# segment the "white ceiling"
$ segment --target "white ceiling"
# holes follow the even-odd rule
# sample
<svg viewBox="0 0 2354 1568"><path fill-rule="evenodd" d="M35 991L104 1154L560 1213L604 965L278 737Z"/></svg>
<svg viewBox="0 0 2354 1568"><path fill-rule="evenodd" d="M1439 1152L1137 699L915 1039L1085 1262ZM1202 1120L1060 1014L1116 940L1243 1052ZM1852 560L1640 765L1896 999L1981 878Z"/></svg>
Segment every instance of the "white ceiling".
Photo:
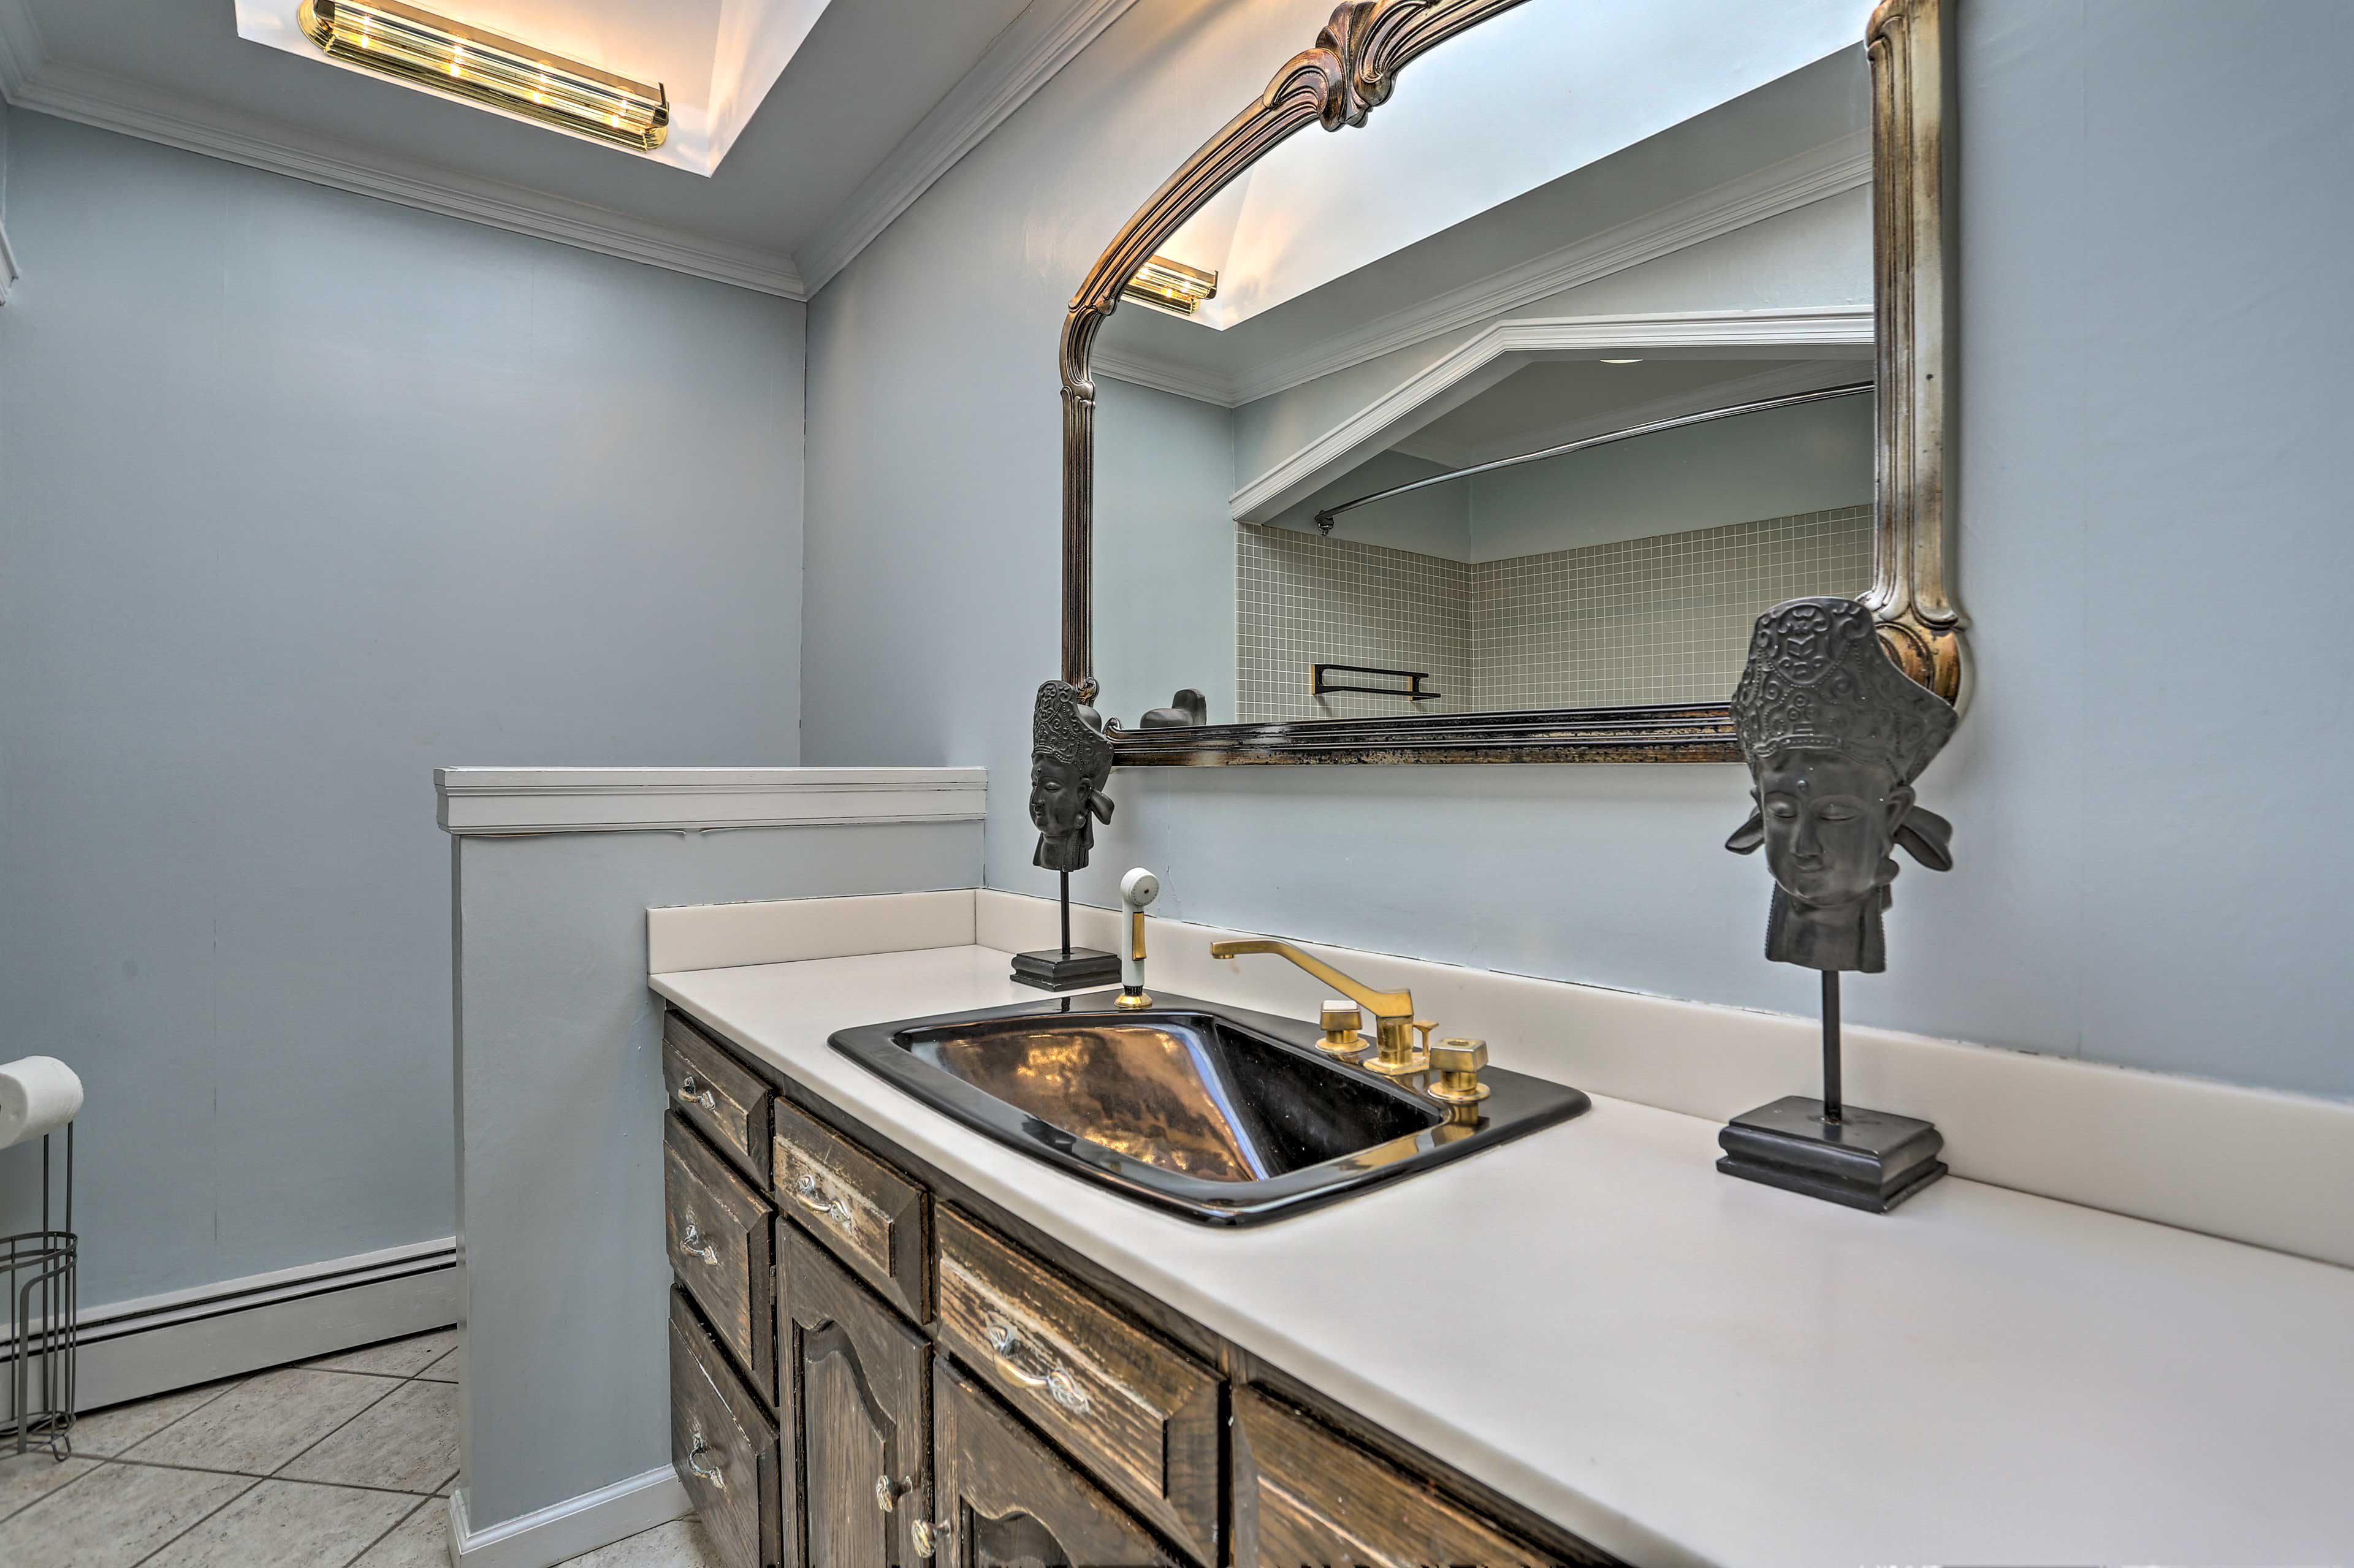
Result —
<svg viewBox="0 0 2354 1568"><path fill-rule="evenodd" d="M1161 249L1178 260L1222 274L1219 295L1193 318L1196 324L1225 329L1841 51L1857 52L1863 27L1859 0L1681 0L1681 4L1527 4L1489 20L1409 68L1400 90L1360 129L1338 137L1299 135L1269 153L1213 206L1239 209L1200 214Z"/></svg>
<svg viewBox="0 0 2354 1568"><path fill-rule="evenodd" d="M1687 413L1873 378L1870 362L1855 358L1806 360L1656 357L1617 366L1597 358L1535 360L1469 400L1422 426L1394 448L1452 467L1469 466Z"/></svg>
<svg viewBox="0 0 2354 1568"><path fill-rule="evenodd" d="M0 0L0 85L9 101L334 184L799 297L818 285L942 171L1122 11L1132 0L435 0L432 8L567 52L627 74L643 69L618 56L656 44L705 98L707 175L323 60L239 36L239 0ZM790 54L773 85L727 138L723 98L749 89L777 53ZM298 0L242 0L246 7L275 6L292 16ZM813 16L804 38L788 36ZM554 24L574 11L572 32Z"/></svg>

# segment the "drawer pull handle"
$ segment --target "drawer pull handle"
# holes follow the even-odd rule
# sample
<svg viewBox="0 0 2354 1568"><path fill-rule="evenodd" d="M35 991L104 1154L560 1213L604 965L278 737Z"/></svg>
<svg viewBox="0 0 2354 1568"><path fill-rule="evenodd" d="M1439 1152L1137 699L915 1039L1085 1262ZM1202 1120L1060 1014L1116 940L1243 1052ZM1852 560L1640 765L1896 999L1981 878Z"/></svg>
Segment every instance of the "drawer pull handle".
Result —
<svg viewBox="0 0 2354 1568"><path fill-rule="evenodd" d="M703 1432L698 1428L693 1432L690 1449L687 1457L687 1467L692 1474L710 1483L715 1489L725 1490L727 1484L724 1473L716 1465L707 1466L701 1461L701 1456L710 1451Z"/></svg>
<svg viewBox="0 0 2354 1568"><path fill-rule="evenodd" d="M699 1257L705 1265L716 1266L718 1261L716 1248L702 1234L695 1222L689 1219L684 1224L680 1241L680 1250L687 1255Z"/></svg>
<svg viewBox="0 0 2354 1568"><path fill-rule="evenodd" d="M692 1105L699 1104L707 1111L716 1110L716 1099L712 1091L701 1082L696 1075L690 1071L682 1080L677 1092L677 1097L682 1104Z"/></svg>
<svg viewBox="0 0 2354 1568"><path fill-rule="evenodd" d="M1089 1396L1065 1367L1049 1361L1043 1376L1022 1366L1015 1358L1023 1347L1020 1334L1010 1323L992 1319L984 1326L985 1337L1002 1372L1023 1387L1044 1391L1056 1404L1074 1414L1086 1414L1092 1405Z"/></svg>
<svg viewBox="0 0 2354 1568"><path fill-rule="evenodd" d="M911 1524L910 1532L914 1550L920 1558L929 1559L934 1557L949 1528L947 1520L936 1521L919 1518Z"/></svg>
<svg viewBox="0 0 2354 1568"><path fill-rule="evenodd" d="M874 1490L875 1500L879 1512L889 1513L895 1510L896 1498L912 1489L912 1478L906 1478L895 1483L885 1475L880 1475L875 1481Z"/></svg>
<svg viewBox="0 0 2354 1568"><path fill-rule="evenodd" d="M805 1208L822 1217L828 1218L847 1228L852 1223L852 1213L846 1200L835 1199L829 1202L822 1196L816 1176L804 1171L798 1180L795 1189L796 1200Z"/></svg>

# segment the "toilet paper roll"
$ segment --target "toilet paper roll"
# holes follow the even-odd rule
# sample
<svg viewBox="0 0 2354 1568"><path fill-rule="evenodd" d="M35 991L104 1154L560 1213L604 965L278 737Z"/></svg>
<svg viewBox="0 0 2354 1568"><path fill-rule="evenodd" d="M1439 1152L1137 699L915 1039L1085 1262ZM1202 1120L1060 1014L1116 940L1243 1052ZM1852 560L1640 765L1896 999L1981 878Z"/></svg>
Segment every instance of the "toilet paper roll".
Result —
<svg viewBox="0 0 2354 1568"><path fill-rule="evenodd" d="M83 1104L83 1086L79 1077L65 1063L48 1056L29 1056L0 1066L0 1149L32 1139L59 1129L75 1118Z"/></svg>

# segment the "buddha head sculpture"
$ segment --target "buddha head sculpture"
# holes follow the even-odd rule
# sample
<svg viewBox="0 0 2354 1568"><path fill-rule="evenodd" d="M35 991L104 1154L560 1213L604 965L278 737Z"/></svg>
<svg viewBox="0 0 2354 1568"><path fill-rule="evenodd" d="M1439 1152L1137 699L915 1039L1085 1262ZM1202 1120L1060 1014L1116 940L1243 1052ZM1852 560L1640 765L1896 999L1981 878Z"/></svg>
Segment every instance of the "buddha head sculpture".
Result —
<svg viewBox="0 0 2354 1568"><path fill-rule="evenodd" d="M1038 687L1034 715L1034 750L1030 801L1031 819L1041 833L1033 864L1064 873L1085 868L1092 853L1094 821L1110 821L1114 807L1103 789L1112 768L1112 751L1097 711L1087 703L1080 689L1057 679Z"/></svg>
<svg viewBox="0 0 2354 1568"><path fill-rule="evenodd" d="M1950 823L1916 804L1912 783L1949 739L1958 721L1953 707L1904 675L1882 649L1871 611L1850 599L1817 598L1783 602L1759 618L1732 708L1734 723L1753 779L1754 813L1725 846L1744 854L1763 847L1776 885L1766 942L1766 958L1820 970L1879 972L1886 968L1882 915L1891 903L1897 845L1932 870L1950 869Z"/></svg>

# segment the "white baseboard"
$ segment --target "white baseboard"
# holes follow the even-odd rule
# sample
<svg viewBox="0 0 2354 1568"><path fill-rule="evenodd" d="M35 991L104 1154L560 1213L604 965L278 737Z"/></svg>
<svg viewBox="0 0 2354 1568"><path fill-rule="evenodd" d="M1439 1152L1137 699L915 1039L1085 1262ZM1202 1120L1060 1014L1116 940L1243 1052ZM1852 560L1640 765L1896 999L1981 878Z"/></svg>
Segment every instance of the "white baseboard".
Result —
<svg viewBox="0 0 2354 1568"><path fill-rule="evenodd" d="M409 1334L449 1327L459 1320L459 1280L454 1237L441 1239L122 1302L83 1313L79 1336L76 1407L87 1411Z"/></svg>
<svg viewBox="0 0 2354 1568"><path fill-rule="evenodd" d="M451 1563L466 1568L547 1568L694 1512L690 1498L673 1470L663 1467L478 1531L469 1523L467 1490L462 1485L450 1496L449 1551Z"/></svg>

